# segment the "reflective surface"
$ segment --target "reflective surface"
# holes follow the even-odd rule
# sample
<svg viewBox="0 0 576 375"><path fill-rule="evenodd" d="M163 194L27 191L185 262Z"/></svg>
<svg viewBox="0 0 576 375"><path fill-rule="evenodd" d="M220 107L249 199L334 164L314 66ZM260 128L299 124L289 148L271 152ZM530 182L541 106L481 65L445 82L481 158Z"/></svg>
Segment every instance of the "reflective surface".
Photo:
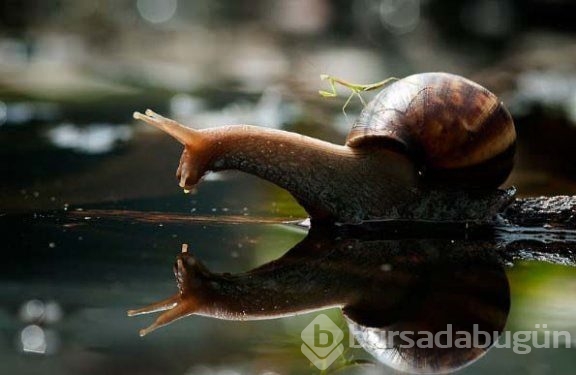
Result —
<svg viewBox="0 0 576 375"><path fill-rule="evenodd" d="M346 332L344 354L335 362L334 368L346 368L345 373L381 371L382 363L412 371L424 368L422 353L395 355L372 337L385 338L385 331L441 330L450 323L459 330L478 324L488 332L540 331L537 342L542 343L546 329L535 328L536 324L575 335L571 297L576 281L574 268L534 262L535 256L508 244L508 251L496 237L472 232L447 236L439 232L436 239L419 239L417 233L403 240L404 235L381 227L342 229L313 228L310 233L293 224L270 224L238 219L217 223L202 216L145 214L133 215L113 211L114 217L99 214L98 210L36 215L6 215L1 218L6 249L11 254L2 265L3 367L10 371L32 373L48 364L52 372L64 373L136 370L145 373L203 373L206 367L216 372L227 368L242 374L272 370L278 373L299 373L308 369L308 361L300 351L300 333L320 311L334 306L327 314ZM169 296L177 291L171 269L184 241L197 261L209 268L202 277L211 292L196 293L210 309L183 319L140 339L137 331L151 322L149 318L128 318L125 310ZM572 349L531 349L529 354L520 354L509 337L507 348L493 348L481 360L473 362L486 351L429 350L425 362L431 371L462 367L472 374L505 367L520 373L526 369L521 360L551 362L559 372L572 368Z"/></svg>

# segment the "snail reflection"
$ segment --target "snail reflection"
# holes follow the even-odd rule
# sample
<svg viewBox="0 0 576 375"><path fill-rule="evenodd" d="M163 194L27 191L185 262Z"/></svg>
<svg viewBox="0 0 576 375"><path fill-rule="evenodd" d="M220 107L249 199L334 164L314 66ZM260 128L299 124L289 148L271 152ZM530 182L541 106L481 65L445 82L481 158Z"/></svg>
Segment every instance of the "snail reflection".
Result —
<svg viewBox="0 0 576 375"><path fill-rule="evenodd" d="M128 312L129 316L157 312L162 312L153 324L139 333L144 335L179 318L194 314L232 320L270 319L334 307L340 307L358 343L381 362L395 368L411 372L438 373L451 371L466 366L482 356L504 328L510 307L509 289L504 269L491 241L471 241L444 239L394 239L390 232L366 227L313 227L307 236L282 257L245 273L232 275L212 273L183 247L183 252L177 256L174 272L179 290L174 296L146 307ZM455 333L481 331L496 334L475 345L459 348L446 335L436 344L410 346L393 332L415 332L414 340L420 339L418 332L425 331L435 335L448 327Z"/></svg>

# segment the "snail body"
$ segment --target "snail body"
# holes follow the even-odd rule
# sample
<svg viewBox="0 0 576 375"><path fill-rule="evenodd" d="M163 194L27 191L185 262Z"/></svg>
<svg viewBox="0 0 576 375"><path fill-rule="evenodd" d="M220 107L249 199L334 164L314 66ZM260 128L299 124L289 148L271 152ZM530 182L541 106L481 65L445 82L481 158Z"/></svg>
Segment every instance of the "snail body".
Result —
<svg viewBox="0 0 576 375"><path fill-rule="evenodd" d="M494 94L477 84L462 77L445 73L424 73L406 77L387 86L366 106L353 126L343 146L289 132L244 125L235 125L199 130L191 129L148 110L145 115L135 112L134 117L162 129L185 145L177 172L181 188L192 189L207 171L235 169L256 175L288 190L315 220L354 223L370 220L483 221L489 220L511 200L513 194L497 189L510 173L513 163L516 134L511 116Z"/></svg>

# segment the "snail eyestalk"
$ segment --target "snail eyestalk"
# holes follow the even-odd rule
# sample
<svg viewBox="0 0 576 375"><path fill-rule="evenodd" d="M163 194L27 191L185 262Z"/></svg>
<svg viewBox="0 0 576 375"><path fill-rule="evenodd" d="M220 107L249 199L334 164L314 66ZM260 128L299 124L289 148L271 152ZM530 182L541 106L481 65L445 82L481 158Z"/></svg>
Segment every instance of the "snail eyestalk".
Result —
<svg viewBox="0 0 576 375"><path fill-rule="evenodd" d="M184 149L176 174L180 186L184 191L184 193L195 193L196 185L206 171L205 165L211 156L209 149L212 145L206 134L199 130L190 128L179 123L173 120L162 116L147 108L144 114L137 112L133 112L133 118L142 121L163 131L171 136L184 146Z"/></svg>
<svg viewBox="0 0 576 375"><path fill-rule="evenodd" d="M194 313L195 307L191 300L184 297L178 294L164 300L145 307L140 309L130 310L128 312L128 316L132 317L133 316L158 312L164 312L149 326L139 331L139 335L142 337L155 330L176 320L190 315Z"/></svg>
<svg viewBox="0 0 576 375"><path fill-rule="evenodd" d="M140 120L161 130L169 134L185 146L191 143L191 134L199 131L195 130L184 126L175 121L162 116L149 109L147 109L144 114L137 111L133 113L133 119Z"/></svg>
<svg viewBox="0 0 576 375"><path fill-rule="evenodd" d="M324 74L320 74L320 80L327 80L331 88L331 91L319 90L319 94L323 97L328 98L332 98L337 97L336 86L337 83L351 90L352 93L350 94L342 108L343 113L347 118L347 115L345 110L354 96L357 96L364 107L367 106L363 98L360 94L362 92L370 91L382 88L392 82L398 80L398 78L390 77L381 81L369 84L361 84L351 83L339 78Z"/></svg>
<svg viewBox="0 0 576 375"><path fill-rule="evenodd" d="M199 282L208 272L188 251L188 244L182 244L181 253L177 259L174 268L174 273L176 277L178 289L177 293L170 297L160 301L141 308L128 310L127 315L131 317L141 315L162 312L152 324L144 329L140 330L140 336L144 336L153 331L176 320L195 313L199 307L198 292Z"/></svg>

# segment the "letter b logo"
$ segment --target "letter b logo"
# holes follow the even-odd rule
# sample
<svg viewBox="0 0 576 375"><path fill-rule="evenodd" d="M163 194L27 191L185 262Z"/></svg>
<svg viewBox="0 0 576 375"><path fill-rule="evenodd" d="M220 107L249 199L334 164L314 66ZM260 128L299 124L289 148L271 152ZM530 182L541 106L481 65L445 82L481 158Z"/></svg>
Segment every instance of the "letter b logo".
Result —
<svg viewBox="0 0 576 375"><path fill-rule="evenodd" d="M303 353L318 369L323 370L327 369L343 352L344 348L341 343L344 337L344 333L329 317L324 314L319 314L302 332L301 337L304 342L301 347Z"/></svg>
<svg viewBox="0 0 576 375"><path fill-rule="evenodd" d="M326 348L331 346L334 340L332 332L329 330L321 328L320 324L314 324L314 348Z"/></svg>

